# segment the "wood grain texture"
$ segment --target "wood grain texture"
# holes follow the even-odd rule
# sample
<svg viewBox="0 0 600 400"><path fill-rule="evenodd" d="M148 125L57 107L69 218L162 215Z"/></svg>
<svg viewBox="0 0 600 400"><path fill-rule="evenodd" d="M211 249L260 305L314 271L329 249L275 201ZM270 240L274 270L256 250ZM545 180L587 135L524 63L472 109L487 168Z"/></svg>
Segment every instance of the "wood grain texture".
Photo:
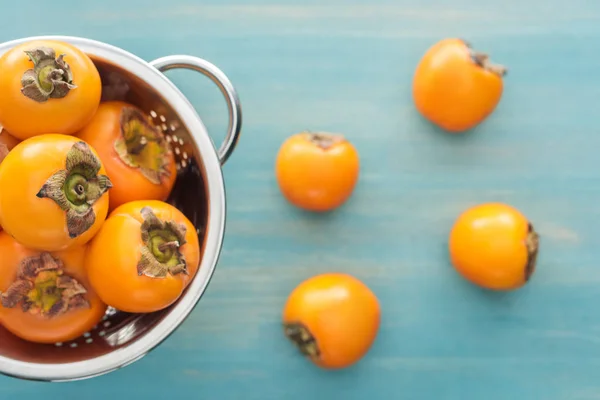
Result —
<svg viewBox="0 0 600 400"><path fill-rule="evenodd" d="M600 141L594 116L600 94L600 3L582 0L452 0L329 0L237 0L106 0L102 2L28 0L18 7L14 1L0 0L0 41L40 34L63 34L84 36L117 45L148 60L178 52L203 57L219 66L237 86L244 108L244 128L240 145L224 169L228 199L228 226L221 260L206 295L184 325L163 345L136 364L97 379L65 384L41 384L0 377L0 399L19 398L78 399L167 398L270 400L331 399L472 399L583 400L600 399L600 317L596 305L600 299L600 236L596 221L600 217L598 155ZM352 369L334 372L320 371L300 357L283 338L279 322L282 305L291 288L310 275L333 270L350 272L367 283L381 299L383 318L378 340L366 358ZM427 47L444 36L462 36L509 68L503 100L491 118L468 135L450 136L437 131L418 116L411 102L410 87L414 66ZM447 235L454 218L469 205L491 200L509 202L527 214L542 235L538 269L530 285L514 294L495 294L476 289L459 279L447 261ZM284 202L274 182L273 165L277 148L287 136L304 129L337 131L346 134L360 150L362 169L359 185L350 202L331 216L312 216L297 211ZM217 88L192 73L168 73L198 109L217 144L226 129L226 107Z"/></svg>

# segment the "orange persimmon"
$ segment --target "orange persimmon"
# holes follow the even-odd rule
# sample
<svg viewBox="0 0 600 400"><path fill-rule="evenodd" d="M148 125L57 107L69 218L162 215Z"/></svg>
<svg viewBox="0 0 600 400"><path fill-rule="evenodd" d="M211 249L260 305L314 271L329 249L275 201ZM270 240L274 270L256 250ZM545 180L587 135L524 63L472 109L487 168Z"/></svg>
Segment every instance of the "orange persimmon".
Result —
<svg viewBox="0 0 600 400"><path fill-rule="evenodd" d="M86 263L89 279L101 299L109 305L126 312L139 313L153 312L164 308L175 302L194 277L198 269L200 260L200 248L196 229L180 210L166 203L154 200L129 202L112 211L98 233L90 242Z"/></svg>
<svg viewBox="0 0 600 400"><path fill-rule="evenodd" d="M152 124L148 115L134 105L118 101L102 102L91 122L84 127L77 135L81 139L90 144L98 153L106 169L108 176L113 184L110 194L110 211L125 203L137 200L166 200L172 190L177 174L175 158L169 144L160 130Z"/></svg>
<svg viewBox="0 0 600 400"><path fill-rule="evenodd" d="M19 140L15 138L11 135L5 130L0 126L0 165L4 159L9 152L19 143ZM0 231L3 231L2 226L0 226Z"/></svg>
<svg viewBox="0 0 600 400"><path fill-rule="evenodd" d="M376 339L380 324L380 306L377 297L364 283L351 275L340 273L327 273L314 276L300 283L289 295L283 310L284 335L299 348L301 353L318 366L328 369L345 368L357 362L364 357Z"/></svg>
<svg viewBox="0 0 600 400"><path fill-rule="evenodd" d="M108 194L111 184L95 151L87 144L74 136L50 134L33 137L22 142L12 149L0 165L0 188L8 188L0 191L0 224L4 230L25 246L36 250L51 251L64 250L71 246L83 245L91 239L100 228L108 212Z"/></svg>
<svg viewBox="0 0 600 400"><path fill-rule="evenodd" d="M94 292L89 283L84 268L85 246L73 247L65 251L49 253L36 251L26 248L5 232L0 232L0 317L0 322L6 329L22 339L39 343L53 343L73 340L93 328L102 319L107 307Z"/></svg>
<svg viewBox="0 0 600 400"><path fill-rule="evenodd" d="M473 50L468 43L460 39L451 38L439 41L428 49L418 64L413 77L413 98L416 108L426 119L448 132L457 133L471 129L482 122L494 111L500 100L503 92L503 77L506 72L506 67L492 64L487 55Z"/></svg>
<svg viewBox="0 0 600 400"><path fill-rule="evenodd" d="M15 138L11 135L5 130L0 126L0 165L4 159L9 152L19 143L19 140ZM2 231L2 227L0 225L0 231Z"/></svg>
<svg viewBox="0 0 600 400"><path fill-rule="evenodd" d="M97 109L100 102L102 89L100 75L95 65L88 55L75 46L61 41L49 40L37 40L19 44L0 56L0 124L14 136L22 140L45 133L74 134L90 121Z"/></svg>
<svg viewBox="0 0 600 400"><path fill-rule="evenodd" d="M517 209L509 205L501 203L484 203L467 209L456 220L449 234L449 252L451 263L459 274L472 283L485 288L495 290L511 290L519 288L526 284L534 272L537 258L539 243L539 235L525 216Z"/></svg>
<svg viewBox="0 0 600 400"><path fill-rule="evenodd" d="M275 165L276 178L281 192L286 199L295 206L309 211L320 212L330 211L340 206L347 201L352 194L358 181L360 166L359 154L354 146L342 135L322 132L316 133L302 132L288 137L283 143L278 152Z"/></svg>

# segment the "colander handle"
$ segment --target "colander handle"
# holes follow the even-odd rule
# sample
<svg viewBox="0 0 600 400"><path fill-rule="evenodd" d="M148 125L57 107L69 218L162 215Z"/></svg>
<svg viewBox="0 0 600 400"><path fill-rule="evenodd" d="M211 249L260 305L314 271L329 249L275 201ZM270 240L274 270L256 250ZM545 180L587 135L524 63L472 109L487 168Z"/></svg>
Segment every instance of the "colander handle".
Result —
<svg viewBox="0 0 600 400"><path fill-rule="evenodd" d="M241 132L242 116L241 105L236 90L225 74L217 67L213 64L201 58L185 55L171 55L154 60L150 64L154 67L163 72L173 69L190 69L201 73L212 80L219 88L226 100L229 114L229 124L227 134L217 153L219 160L222 166L226 162L233 152L237 144Z"/></svg>

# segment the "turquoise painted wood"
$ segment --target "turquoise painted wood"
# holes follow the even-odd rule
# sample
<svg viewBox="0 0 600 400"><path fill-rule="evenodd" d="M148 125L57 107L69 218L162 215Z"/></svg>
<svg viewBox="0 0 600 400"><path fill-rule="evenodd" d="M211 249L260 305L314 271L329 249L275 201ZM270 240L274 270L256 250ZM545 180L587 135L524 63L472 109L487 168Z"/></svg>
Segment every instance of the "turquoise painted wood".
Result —
<svg viewBox="0 0 600 400"><path fill-rule="evenodd" d="M186 323L164 344L136 364L97 379L65 384L42 384L0 377L0 398L80 399L167 398L270 400L275 399L506 399L581 400L600 399L600 277L599 182L597 111L600 92L600 3L582 0L453 0L330 0L245 1L221 0L105 0L101 2L28 0L18 7L15 1L0 0L0 41L40 34L82 35L119 46L148 60L178 52L204 57L222 68L235 84L243 102L245 123L239 147L224 169L228 199L228 224L222 258L207 293ZM323 372L301 358L282 336L279 317L287 293L304 278L326 271L346 271L364 280L380 297L384 317L378 339L368 356L353 368L335 372ZM490 120L469 134L451 137L436 130L418 116L411 102L410 87L413 68L426 47L444 36L462 36L509 68L503 100ZM542 235L539 268L530 285L515 293L495 294L478 290L458 278L447 260L447 235L454 218L469 205L489 201L505 201L522 209L534 223ZM351 201L333 215L313 216L293 210L280 196L272 172L277 149L286 136L304 129L337 131L346 134L358 147L363 161L360 182ZM168 72L199 111L217 144L226 129L226 108L216 87L191 72Z"/></svg>

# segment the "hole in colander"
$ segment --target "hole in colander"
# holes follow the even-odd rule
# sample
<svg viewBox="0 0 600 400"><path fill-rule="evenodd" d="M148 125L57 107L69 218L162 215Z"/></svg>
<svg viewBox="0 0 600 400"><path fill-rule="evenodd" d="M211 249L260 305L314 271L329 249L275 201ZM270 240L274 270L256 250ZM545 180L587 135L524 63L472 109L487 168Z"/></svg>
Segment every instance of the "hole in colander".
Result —
<svg viewBox="0 0 600 400"><path fill-rule="evenodd" d="M118 313L118 309L117 311L114 307L111 307L109 306L106 311L105 313L105 317L109 317L114 315Z"/></svg>

